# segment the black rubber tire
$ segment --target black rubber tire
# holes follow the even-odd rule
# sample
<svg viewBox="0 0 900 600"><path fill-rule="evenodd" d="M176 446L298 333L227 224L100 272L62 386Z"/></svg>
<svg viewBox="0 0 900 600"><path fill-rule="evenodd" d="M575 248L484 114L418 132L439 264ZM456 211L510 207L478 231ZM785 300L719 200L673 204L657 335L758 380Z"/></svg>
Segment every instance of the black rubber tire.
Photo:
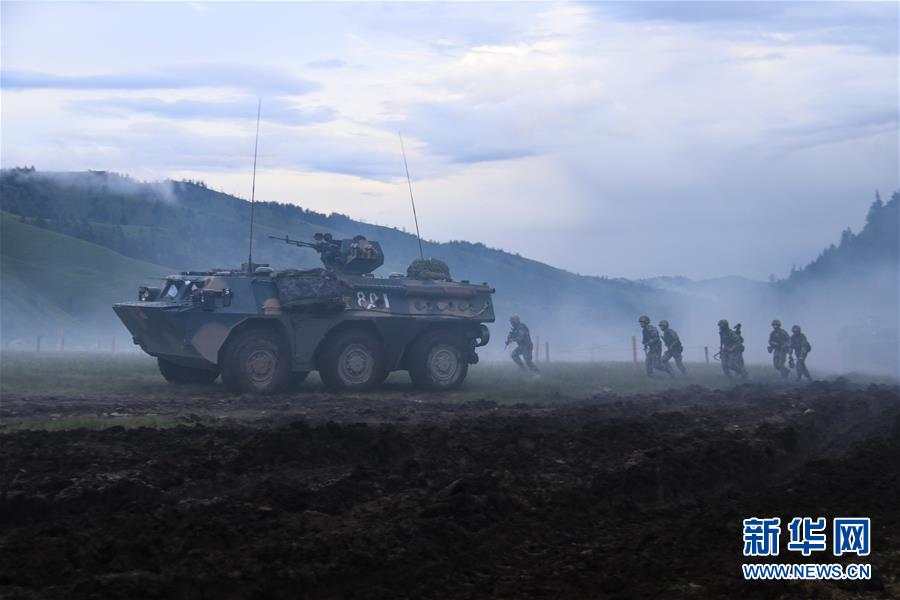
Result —
<svg viewBox="0 0 900 600"><path fill-rule="evenodd" d="M248 329L238 334L229 341L223 352L221 364L222 380L226 387L234 393L246 393L256 395L268 395L288 391L292 378L290 348L278 332L266 329Z"/></svg>
<svg viewBox="0 0 900 600"><path fill-rule="evenodd" d="M161 374L169 383L178 384L210 384L217 378L219 374L218 370L212 370L193 368L183 366L159 357L158 359L158 366Z"/></svg>
<svg viewBox="0 0 900 600"><path fill-rule="evenodd" d="M350 330L337 334L327 341L319 357L319 374L326 388L337 391L365 391L373 388L384 380L384 361L381 343L372 333L360 330L354 331Z"/></svg>
<svg viewBox="0 0 900 600"><path fill-rule="evenodd" d="M424 335L413 343L408 350L407 361L410 376L414 384L421 389L436 391L452 390L460 386L466 377L468 369L468 356L464 337L449 331L433 331Z"/></svg>

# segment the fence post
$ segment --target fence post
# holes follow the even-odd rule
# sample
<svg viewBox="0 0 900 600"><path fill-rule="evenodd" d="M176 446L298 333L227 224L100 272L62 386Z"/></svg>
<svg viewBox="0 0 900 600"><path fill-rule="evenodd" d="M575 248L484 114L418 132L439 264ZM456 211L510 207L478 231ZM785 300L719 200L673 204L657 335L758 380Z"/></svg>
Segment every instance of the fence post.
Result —
<svg viewBox="0 0 900 600"><path fill-rule="evenodd" d="M710 364L709 355L708 346L704 346L705 361L708 366Z"/></svg>
<svg viewBox="0 0 900 600"><path fill-rule="evenodd" d="M549 364L550 362L550 349L549 342L545 342L545 363Z"/></svg>
<svg viewBox="0 0 900 600"><path fill-rule="evenodd" d="M36 352L39 353L41 352L41 346L42 336L37 334L36 339Z"/></svg>
<svg viewBox="0 0 900 600"><path fill-rule="evenodd" d="M636 366L638 363L637 347L636 336L632 336L631 340L632 342L633 361Z"/></svg>
<svg viewBox="0 0 900 600"><path fill-rule="evenodd" d="M115 354L116 350L116 339L114 335L111 339L111 353L114 354Z"/></svg>
<svg viewBox="0 0 900 600"><path fill-rule="evenodd" d="M533 358L534 362L540 362L540 337L535 335L534 352L534 356Z"/></svg>
<svg viewBox="0 0 900 600"><path fill-rule="evenodd" d="M61 329L60 332L59 344L59 348L58 349L60 353L64 352L65 342L65 337L64 330Z"/></svg>

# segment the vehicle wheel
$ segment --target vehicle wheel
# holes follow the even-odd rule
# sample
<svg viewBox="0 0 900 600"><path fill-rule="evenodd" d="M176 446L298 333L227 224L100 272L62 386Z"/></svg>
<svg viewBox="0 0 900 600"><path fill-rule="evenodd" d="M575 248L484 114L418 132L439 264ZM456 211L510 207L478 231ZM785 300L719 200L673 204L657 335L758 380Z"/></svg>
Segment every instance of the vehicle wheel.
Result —
<svg viewBox="0 0 900 600"><path fill-rule="evenodd" d="M370 389L382 381L384 370L381 344L375 336L365 331L348 331L337 335L328 341L320 357L320 367L319 372L325 386L334 390L362 391Z"/></svg>
<svg viewBox="0 0 900 600"><path fill-rule="evenodd" d="M465 351L465 340L460 335L445 331L436 331L427 334L414 342L409 349L408 361L410 377L418 388L430 390L450 390L458 387L466 377L468 368L468 357Z"/></svg>
<svg viewBox="0 0 900 600"><path fill-rule="evenodd" d="M224 351L221 369L223 382L233 393L247 393L259 395L275 394L287 389L292 378L290 353L289 348L281 336L271 330L261 329L252 329L241 332L229 342Z"/></svg>
<svg viewBox="0 0 900 600"><path fill-rule="evenodd" d="M208 384L213 382L219 374L218 370L212 370L193 368L187 367L174 363L163 358L158 358L158 366L160 371L163 376L169 383L180 384Z"/></svg>

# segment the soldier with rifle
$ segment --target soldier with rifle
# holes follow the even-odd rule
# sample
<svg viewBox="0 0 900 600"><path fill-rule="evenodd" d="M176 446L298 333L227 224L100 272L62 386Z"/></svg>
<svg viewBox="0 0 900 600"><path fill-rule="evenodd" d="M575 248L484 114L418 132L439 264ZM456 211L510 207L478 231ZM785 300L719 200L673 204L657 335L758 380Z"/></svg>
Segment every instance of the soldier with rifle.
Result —
<svg viewBox="0 0 900 600"><path fill-rule="evenodd" d="M749 377L743 361L744 341L741 332L741 324L737 324L732 330L727 320L722 319L718 322L720 341L720 352L718 353L723 371L730 379L733 372L745 380Z"/></svg>
<svg viewBox="0 0 900 600"><path fill-rule="evenodd" d="M780 320L776 319L771 322L773 329L770 334L767 351L773 355L773 366L781 374L783 378L787 378L790 373L790 369L784 366L786 359L791 350L790 336L781 326Z"/></svg>
<svg viewBox="0 0 900 600"><path fill-rule="evenodd" d="M533 350L533 344L528 327L521 320L519 316L515 315L510 318L511 330L508 335L506 342L506 347L515 342L516 346L511 355L512 359L520 368L524 371L526 367L536 375L539 374L539 370L533 362L532 358Z"/></svg>
<svg viewBox="0 0 900 600"><path fill-rule="evenodd" d="M669 325L668 320L660 320L659 327L662 331L662 340L666 347L661 359L667 366L670 359L674 359L676 365L682 374L686 374L686 369L682 360L683 348L678 335Z"/></svg>
<svg viewBox="0 0 900 600"><path fill-rule="evenodd" d="M802 333L799 325L792 326L792 334L790 340L790 350L793 354L791 358L792 363L796 355L796 370L797 380L800 381L804 376L810 381L812 381L811 376L806 366L805 361L806 357L812 348L805 334Z"/></svg>
<svg viewBox="0 0 900 600"><path fill-rule="evenodd" d="M662 343L657 329L650 324L650 320L648 316L644 315L639 318L639 323L642 330L642 341L645 352L645 366L648 377L654 377L653 370L659 370L667 373L671 376L674 375L670 366L667 362L663 362L661 358L662 350Z"/></svg>

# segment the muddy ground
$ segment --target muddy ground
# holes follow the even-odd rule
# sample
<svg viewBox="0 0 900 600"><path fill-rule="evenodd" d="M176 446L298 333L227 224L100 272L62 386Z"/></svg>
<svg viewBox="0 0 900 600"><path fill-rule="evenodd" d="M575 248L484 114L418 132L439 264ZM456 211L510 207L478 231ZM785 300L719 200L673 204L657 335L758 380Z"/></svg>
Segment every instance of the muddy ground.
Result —
<svg viewBox="0 0 900 600"><path fill-rule="evenodd" d="M163 415L184 423L175 427L0 432L0 596L7 598L463 598L473 597L622 598L736 597L900 598L900 391L895 385L859 387L839 381L799 387L748 385L725 391L694 387L645 396L604 395L555 406L497 405L488 399L456 404L408 393L376 400L314 394L292 398L181 397L171 400L128 398L3 397L2 420L87 415ZM741 520L751 516L872 517L873 579L867 582L789 583L744 582L741 576ZM782 548L782 562L801 562L803 558ZM842 562L827 555L814 562Z"/></svg>

